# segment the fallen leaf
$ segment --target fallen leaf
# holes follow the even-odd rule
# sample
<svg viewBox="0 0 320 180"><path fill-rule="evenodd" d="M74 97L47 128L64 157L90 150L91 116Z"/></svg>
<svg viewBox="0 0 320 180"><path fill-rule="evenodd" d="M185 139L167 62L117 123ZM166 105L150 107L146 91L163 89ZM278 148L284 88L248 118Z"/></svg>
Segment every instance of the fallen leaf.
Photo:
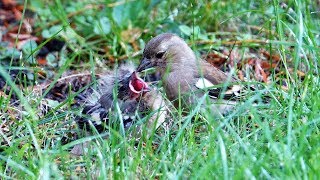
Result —
<svg viewBox="0 0 320 180"><path fill-rule="evenodd" d="M267 75L263 69L262 69L261 65L261 61L260 59L256 59L255 62L255 76L258 81L262 81L266 83L268 82L267 79L268 76Z"/></svg>
<svg viewBox="0 0 320 180"><path fill-rule="evenodd" d="M47 61L45 57L38 57L37 60L38 64L43 66L47 64Z"/></svg>

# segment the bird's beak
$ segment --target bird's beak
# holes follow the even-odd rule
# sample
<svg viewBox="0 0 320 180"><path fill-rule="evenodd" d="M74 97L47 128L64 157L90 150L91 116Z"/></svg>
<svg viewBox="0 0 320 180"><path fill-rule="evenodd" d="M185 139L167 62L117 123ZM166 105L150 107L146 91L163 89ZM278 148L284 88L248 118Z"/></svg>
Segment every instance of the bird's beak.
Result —
<svg viewBox="0 0 320 180"><path fill-rule="evenodd" d="M151 90L151 89L146 83L146 86L141 90L144 92L150 92Z"/></svg>
<svg viewBox="0 0 320 180"><path fill-rule="evenodd" d="M129 87L131 91L138 94L138 93L143 92L150 92L151 90L151 89L145 81L139 77L136 71L134 71L131 76L131 80L129 82ZM138 82L142 83L143 88L140 90L136 90L137 86L136 88L135 85L134 86L132 82L134 81L140 81Z"/></svg>
<svg viewBox="0 0 320 180"><path fill-rule="evenodd" d="M134 71L133 74L134 78L139 80L144 83L144 88L143 86L142 92L150 92L151 90L151 89L145 81L138 76L136 71Z"/></svg>
<svg viewBox="0 0 320 180"><path fill-rule="evenodd" d="M137 71L140 72L149 68L153 67L154 66L151 62L150 59L148 59L144 57L141 61L139 67L138 65Z"/></svg>

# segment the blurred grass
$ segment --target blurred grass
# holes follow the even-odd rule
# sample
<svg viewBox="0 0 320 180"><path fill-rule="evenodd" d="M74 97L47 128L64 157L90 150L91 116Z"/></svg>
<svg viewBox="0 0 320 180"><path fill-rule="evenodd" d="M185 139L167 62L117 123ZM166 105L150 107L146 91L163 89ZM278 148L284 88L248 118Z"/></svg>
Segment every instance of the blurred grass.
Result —
<svg viewBox="0 0 320 180"><path fill-rule="evenodd" d="M66 43L66 52L61 52L65 59L61 58L51 86L69 69L90 70L94 74L96 69L112 66L116 60L123 61L127 59L138 62L137 53L151 37L163 32L173 32L185 38L195 50L209 50L219 48L223 42L230 42L246 40L270 40L269 43L251 43L234 45L243 51L248 51L248 47L265 49L280 54L285 74L283 78L287 80L288 90L283 90L275 82L268 86L275 97L267 108L259 109L250 106L250 99L231 115L217 119L205 113L203 117L197 114L198 108L183 117L180 109L173 113L174 121L172 127L160 129L154 137L137 142L122 136L117 132L111 132L109 139L105 140L93 135L70 143L80 143L91 139L89 152L80 158L69 155L68 149L72 144L62 145L62 137L68 136L69 130L63 126L72 124L74 110L67 108L66 116L61 118L57 110L51 118L51 122L40 126L37 122L46 120L46 117L39 119L37 115L41 110L37 108L42 97L34 95L26 89L22 89L5 77L28 112L20 112L23 120L11 125L10 138L1 132L0 136L10 142L8 146L0 146L0 177L5 178L23 179L42 178L94 178L107 179L142 178L169 179L189 177L203 179L242 179L246 178L277 179L295 178L318 179L320 166L319 121L320 123L319 44L320 29L319 24L319 5L317 1L238 1L234 0L224 1L192 1L188 2L176 1L94 1L84 0L75 2L71 1L45 1L36 0L27 2L29 8L36 12L35 35L50 38L63 39ZM301 79L295 74L298 69L307 70L305 78ZM13 109L1 98L1 106L5 109ZM198 45L197 41L210 41L210 44ZM5 70L1 66L0 73L5 76ZM293 68L294 72L290 74L288 67ZM232 44L226 47L232 49ZM69 98L65 103L73 100Z"/></svg>

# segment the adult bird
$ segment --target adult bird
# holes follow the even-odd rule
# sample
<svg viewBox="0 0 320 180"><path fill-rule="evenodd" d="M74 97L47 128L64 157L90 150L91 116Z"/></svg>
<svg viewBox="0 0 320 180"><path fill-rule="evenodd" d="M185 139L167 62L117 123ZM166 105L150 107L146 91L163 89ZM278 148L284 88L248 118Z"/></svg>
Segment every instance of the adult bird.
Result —
<svg viewBox="0 0 320 180"><path fill-rule="evenodd" d="M173 101L175 107L179 106L180 102L182 107L189 109L199 101L197 100L207 92L210 97L213 113L220 113L224 114L232 109L236 103L235 99L239 92L239 86L233 85L236 81L234 78L201 59L197 58L195 54L183 39L174 34L168 33L164 33L152 38L146 45L143 52L143 56L137 71L141 72L146 69L153 67L160 73L165 92L169 100ZM181 96L181 101L179 100Z"/></svg>

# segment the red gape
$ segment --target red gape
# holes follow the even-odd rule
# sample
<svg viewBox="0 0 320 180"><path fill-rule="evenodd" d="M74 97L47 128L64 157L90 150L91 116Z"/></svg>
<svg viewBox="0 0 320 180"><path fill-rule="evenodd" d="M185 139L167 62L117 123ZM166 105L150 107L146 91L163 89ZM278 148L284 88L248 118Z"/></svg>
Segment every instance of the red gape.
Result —
<svg viewBox="0 0 320 180"><path fill-rule="evenodd" d="M130 90L134 93L138 94L142 92L148 92L150 90L147 83L142 79L139 77L138 77L136 72L133 72L131 76L131 79L129 83Z"/></svg>
<svg viewBox="0 0 320 180"><path fill-rule="evenodd" d="M131 83L135 90L140 91L146 86L146 83L138 79L133 79Z"/></svg>

